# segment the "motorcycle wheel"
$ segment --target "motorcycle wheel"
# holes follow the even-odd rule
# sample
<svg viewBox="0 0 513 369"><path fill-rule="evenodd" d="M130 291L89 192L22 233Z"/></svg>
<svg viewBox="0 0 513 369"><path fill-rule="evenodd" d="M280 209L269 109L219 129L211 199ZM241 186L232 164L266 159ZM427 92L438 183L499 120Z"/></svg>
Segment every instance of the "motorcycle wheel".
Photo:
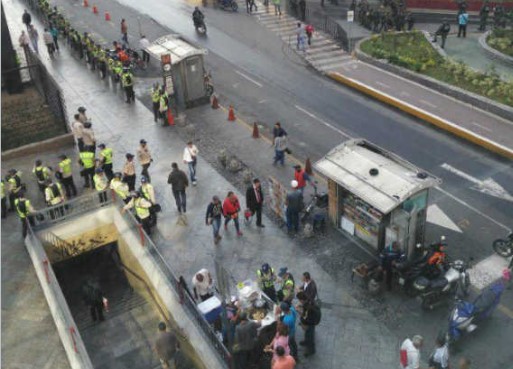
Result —
<svg viewBox="0 0 513 369"><path fill-rule="evenodd" d="M231 3L231 7L232 11L237 12L238 8L238 4L234 1Z"/></svg>
<svg viewBox="0 0 513 369"><path fill-rule="evenodd" d="M496 253L503 257L508 257L512 255L513 255L513 245L509 242L506 240L502 239L498 239L493 242L493 248Z"/></svg>

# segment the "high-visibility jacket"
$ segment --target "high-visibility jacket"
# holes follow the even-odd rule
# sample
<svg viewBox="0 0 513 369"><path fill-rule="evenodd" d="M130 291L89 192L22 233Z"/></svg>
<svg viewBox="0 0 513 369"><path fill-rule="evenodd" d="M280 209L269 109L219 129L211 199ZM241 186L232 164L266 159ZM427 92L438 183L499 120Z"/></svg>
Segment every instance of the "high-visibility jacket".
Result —
<svg viewBox="0 0 513 369"><path fill-rule="evenodd" d="M68 178L72 176L72 163L71 159L67 158L58 163L61 170L62 176L64 178Z"/></svg>
<svg viewBox="0 0 513 369"><path fill-rule="evenodd" d="M79 154L80 159L83 165L84 169L89 169L94 167L95 161L95 156L93 152L84 151Z"/></svg>
<svg viewBox="0 0 513 369"><path fill-rule="evenodd" d="M103 163L106 164L112 164L112 162L113 150L110 148L106 148L100 151L100 155L103 159Z"/></svg>
<svg viewBox="0 0 513 369"><path fill-rule="evenodd" d="M288 299L290 296L294 294L294 287L295 283L294 282L291 278L287 278L287 279L282 281L281 287L281 291L282 289L284 299Z"/></svg>
<svg viewBox="0 0 513 369"><path fill-rule="evenodd" d="M43 184L44 184L49 177L49 170L47 167L41 166L37 166L36 168L35 166L32 172L33 172L37 179L38 183Z"/></svg>
<svg viewBox="0 0 513 369"><path fill-rule="evenodd" d="M29 213L34 211L34 210L31 205L30 200L26 199L16 199L14 203L18 216L22 219L26 218L29 214Z"/></svg>
<svg viewBox="0 0 513 369"><path fill-rule="evenodd" d="M124 72L121 76L122 83L123 87L128 87L133 86L133 82L134 76L129 72Z"/></svg>
<svg viewBox="0 0 513 369"><path fill-rule="evenodd" d="M274 269L272 268L271 267L268 273L263 273L261 269L257 269L257 275L261 284L262 289L263 288L269 288L274 287Z"/></svg>
<svg viewBox="0 0 513 369"><path fill-rule="evenodd" d="M126 205L125 205L124 209L127 210L133 207L135 208L135 211L138 218L142 220L147 218L151 215L150 214L149 208L153 205L145 199L141 197L137 198L132 198L132 200Z"/></svg>
<svg viewBox="0 0 513 369"><path fill-rule="evenodd" d="M109 71L113 71L115 64L115 62L113 58L108 58L107 63L108 69Z"/></svg>
<svg viewBox="0 0 513 369"><path fill-rule="evenodd" d="M64 195L63 197L62 187L60 183L54 183L45 188L45 199L48 205L56 205L64 201Z"/></svg>
<svg viewBox="0 0 513 369"><path fill-rule="evenodd" d="M10 192L15 194L18 193L21 188L21 179L18 174L16 174L12 176L11 175L8 181L10 188Z"/></svg>
<svg viewBox="0 0 513 369"><path fill-rule="evenodd" d="M160 103L159 110L160 112L164 112L168 110L168 100L166 95L165 93L160 96Z"/></svg>
<svg viewBox="0 0 513 369"><path fill-rule="evenodd" d="M93 177L93 181L95 186L95 189L98 191L104 191L108 186L108 178L104 175L95 174Z"/></svg>
<svg viewBox="0 0 513 369"><path fill-rule="evenodd" d="M5 187L3 179L0 183L1 183L0 187L1 197L3 200L6 196L5 191Z"/></svg>
<svg viewBox="0 0 513 369"><path fill-rule="evenodd" d="M149 183L145 183L147 184L142 185L140 191L142 195L144 198L152 203L155 203L155 196L154 187Z"/></svg>
<svg viewBox="0 0 513 369"><path fill-rule="evenodd" d="M122 180L118 178L114 178L111 180L110 187L113 191L114 190L119 197L124 200L128 197L130 193L129 189L128 184L122 181Z"/></svg>
<svg viewBox="0 0 513 369"><path fill-rule="evenodd" d="M303 170L299 171L295 171L294 176L295 176L295 180L299 183L298 184L297 188L302 188L306 186L306 181L304 177L305 177L305 171Z"/></svg>
<svg viewBox="0 0 513 369"><path fill-rule="evenodd" d="M152 101L153 103L157 103L160 102L160 90L158 89L153 88L151 91L151 95Z"/></svg>

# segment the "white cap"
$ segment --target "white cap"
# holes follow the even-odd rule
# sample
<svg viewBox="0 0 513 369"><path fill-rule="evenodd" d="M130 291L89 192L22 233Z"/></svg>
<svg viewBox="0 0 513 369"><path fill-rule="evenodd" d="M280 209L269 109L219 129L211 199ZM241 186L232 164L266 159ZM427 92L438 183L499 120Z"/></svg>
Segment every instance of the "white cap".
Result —
<svg viewBox="0 0 513 369"><path fill-rule="evenodd" d="M297 188L298 186L298 182L296 180L292 180L291 183L291 187L293 188Z"/></svg>

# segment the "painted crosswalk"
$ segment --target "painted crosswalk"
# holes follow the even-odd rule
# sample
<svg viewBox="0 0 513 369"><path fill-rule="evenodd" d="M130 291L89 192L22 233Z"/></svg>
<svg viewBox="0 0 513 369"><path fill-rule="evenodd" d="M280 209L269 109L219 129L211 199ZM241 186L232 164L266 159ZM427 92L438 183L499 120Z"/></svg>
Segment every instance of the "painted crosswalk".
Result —
<svg viewBox="0 0 513 369"><path fill-rule="evenodd" d="M277 34L285 44L288 44L289 48L298 54L309 64L319 71L325 73L343 66L352 60L349 54L345 51L327 35L316 30L312 38L312 44L303 51L298 50L296 34L298 20L295 18L283 12L281 16L275 14L274 9L272 5L265 7L262 3L256 2L258 10L251 13L257 20L261 24L271 31ZM240 10L246 10L245 1L238 0Z"/></svg>

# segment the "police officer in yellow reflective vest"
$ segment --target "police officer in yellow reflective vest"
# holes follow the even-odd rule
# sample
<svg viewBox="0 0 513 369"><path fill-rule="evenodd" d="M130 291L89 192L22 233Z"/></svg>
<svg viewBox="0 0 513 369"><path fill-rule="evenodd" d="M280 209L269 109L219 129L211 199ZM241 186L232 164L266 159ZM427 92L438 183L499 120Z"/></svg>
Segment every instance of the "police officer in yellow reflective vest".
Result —
<svg viewBox="0 0 513 369"><path fill-rule="evenodd" d="M168 107L168 102L169 102L167 94L164 88L162 87L160 94L159 111L161 120L164 126L166 124Z"/></svg>
<svg viewBox="0 0 513 369"><path fill-rule="evenodd" d="M151 228L150 209L152 205L150 202L143 198L139 192L136 191L132 193L132 198L130 202L123 207L122 213L129 209L134 208L135 210L136 217L141 224L148 237L151 233Z"/></svg>
<svg viewBox="0 0 513 369"><path fill-rule="evenodd" d="M114 178L111 180L110 184L110 188L115 191L115 192L125 203L125 204L129 203L131 199L128 184L122 181L122 173L118 172L114 174Z"/></svg>
<svg viewBox="0 0 513 369"><path fill-rule="evenodd" d="M103 169L97 167L95 171L96 173L93 178L94 184L94 186L96 190L99 194L100 203L103 203L107 201L107 194L106 190L107 190L109 186L109 182L108 179L104 173Z"/></svg>
<svg viewBox="0 0 513 369"><path fill-rule="evenodd" d="M5 189L5 183L3 179L2 178L0 187L1 195L1 216L2 218L6 218L7 214L7 201Z"/></svg>
<svg viewBox="0 0 513 369"><path fill-rule="evenodd" d="M22 224L22 235L24 239L27 235L28 229L28 221L34 227L34 219L30 214L35 212L35 209L31 205L30 201L24 197L24 191L20 191L17 195L17 199L14 200L13 204L20 219Z"/></svg>
<svg viewBox="0 0 513 369"><path fill-rule="evenodd" d="M79 157L79 164L83 166L83 171L82 169L81 174L84 178L84 187L88 188L92 186L93 181L95 161L95 156L93 152L87 151L83 151L85 152L80 152Z"/></svg>
<svg viewBox="0 0 513 369"><path fill-rule="evenodd" d="M157 221L157 213L156 215L157 210L155 206L156 204L155 193L154 188L152 184L148 182L148 180L145 176L141 176L141 185L140 190L139 190L143 198L150 202L153 205L150 209L150 214L151 222L152 226L156 225Z"/></svg>
<svg viewBox="0 0 513 369"><path fill-rule="evenodd" d="M42 165L42 161L40 160L35 160L35 165L32 171L36 178L40 191L44 194L46 186L46 182L50 176L50 169L47 167Z"/></svg>
<svg viewBox="0 0 513 369"><path fill-rule="evenodd" d="M61 160L58 165L59 166L58 175L56 174L60 179L61 182L64 187L66 193L66 197L69 198L77 195L77 190L73 180L72 171L72 161L66 155L62 154L59 158Z"/></svg>
<svg viewBox="0 0 513 369"><path fill-rule="evenodd" d="M105 174L108 180L111 181L113 177L113 163L112 159L113 155L113 151L111 148L107 148L105 144L104 145L103 143L98 146L100 150L99 157L100 155L101 164Z"/></svg>
<svg viewBox="0 0 513 369"><path fill-rule="evenodd" d="M277 279L274 273L274 269L270 267L269 263L264 263L261 268L262 269L257 270L257 274L260 287L265 294L273 301L276 301L276 291L274 285L274 281Z"/></svg>
<svg viewBox="0 0 513 369"><path fill-rule="evenodd" d="M160 88L158 83L155 83L152 88L151 93L152 104L154 116L154 121L157 122L159 117L160 99Z"/></svg>
<svg viewBox="0 0 513 369"><path fill-rule="evenodd" d="M9 193L10 211L15 211L15 201L18 196L18 194L22 189L21 179L20 174L16 169L10 169L8 175Z"/></svg>
<svg viewBox="0 0 513 369"><path fill-rule="evenodd" d="M52 207L59 205L64 203L65 199L64 193L62 187L60 183L54 183L50 177L46 182L45 195L45 199L47 206ZM55 219L55 215L59 216L64 216L64 210L62 206L59 206L49 212L51 219Z"/></svg>
<svg viewBox="0 0 513 369"><path fill-rule="evenodd" d="M292 274L289 272L287 267L284 267L279 270L278 276L281 282L281 289L277 293L277 297L279 302L285 301L291 303L294 297L294 291L295 283Z"/></svg>
<svg viewBox="0 0 513 369"><path fill-rule="evenodd" d="M135 101L135 95L133 87L133 82L134 77L129 68L124 68L122 73L121 76L122 87L124 88L126 96L126 103L136 102Z"/></svg>

